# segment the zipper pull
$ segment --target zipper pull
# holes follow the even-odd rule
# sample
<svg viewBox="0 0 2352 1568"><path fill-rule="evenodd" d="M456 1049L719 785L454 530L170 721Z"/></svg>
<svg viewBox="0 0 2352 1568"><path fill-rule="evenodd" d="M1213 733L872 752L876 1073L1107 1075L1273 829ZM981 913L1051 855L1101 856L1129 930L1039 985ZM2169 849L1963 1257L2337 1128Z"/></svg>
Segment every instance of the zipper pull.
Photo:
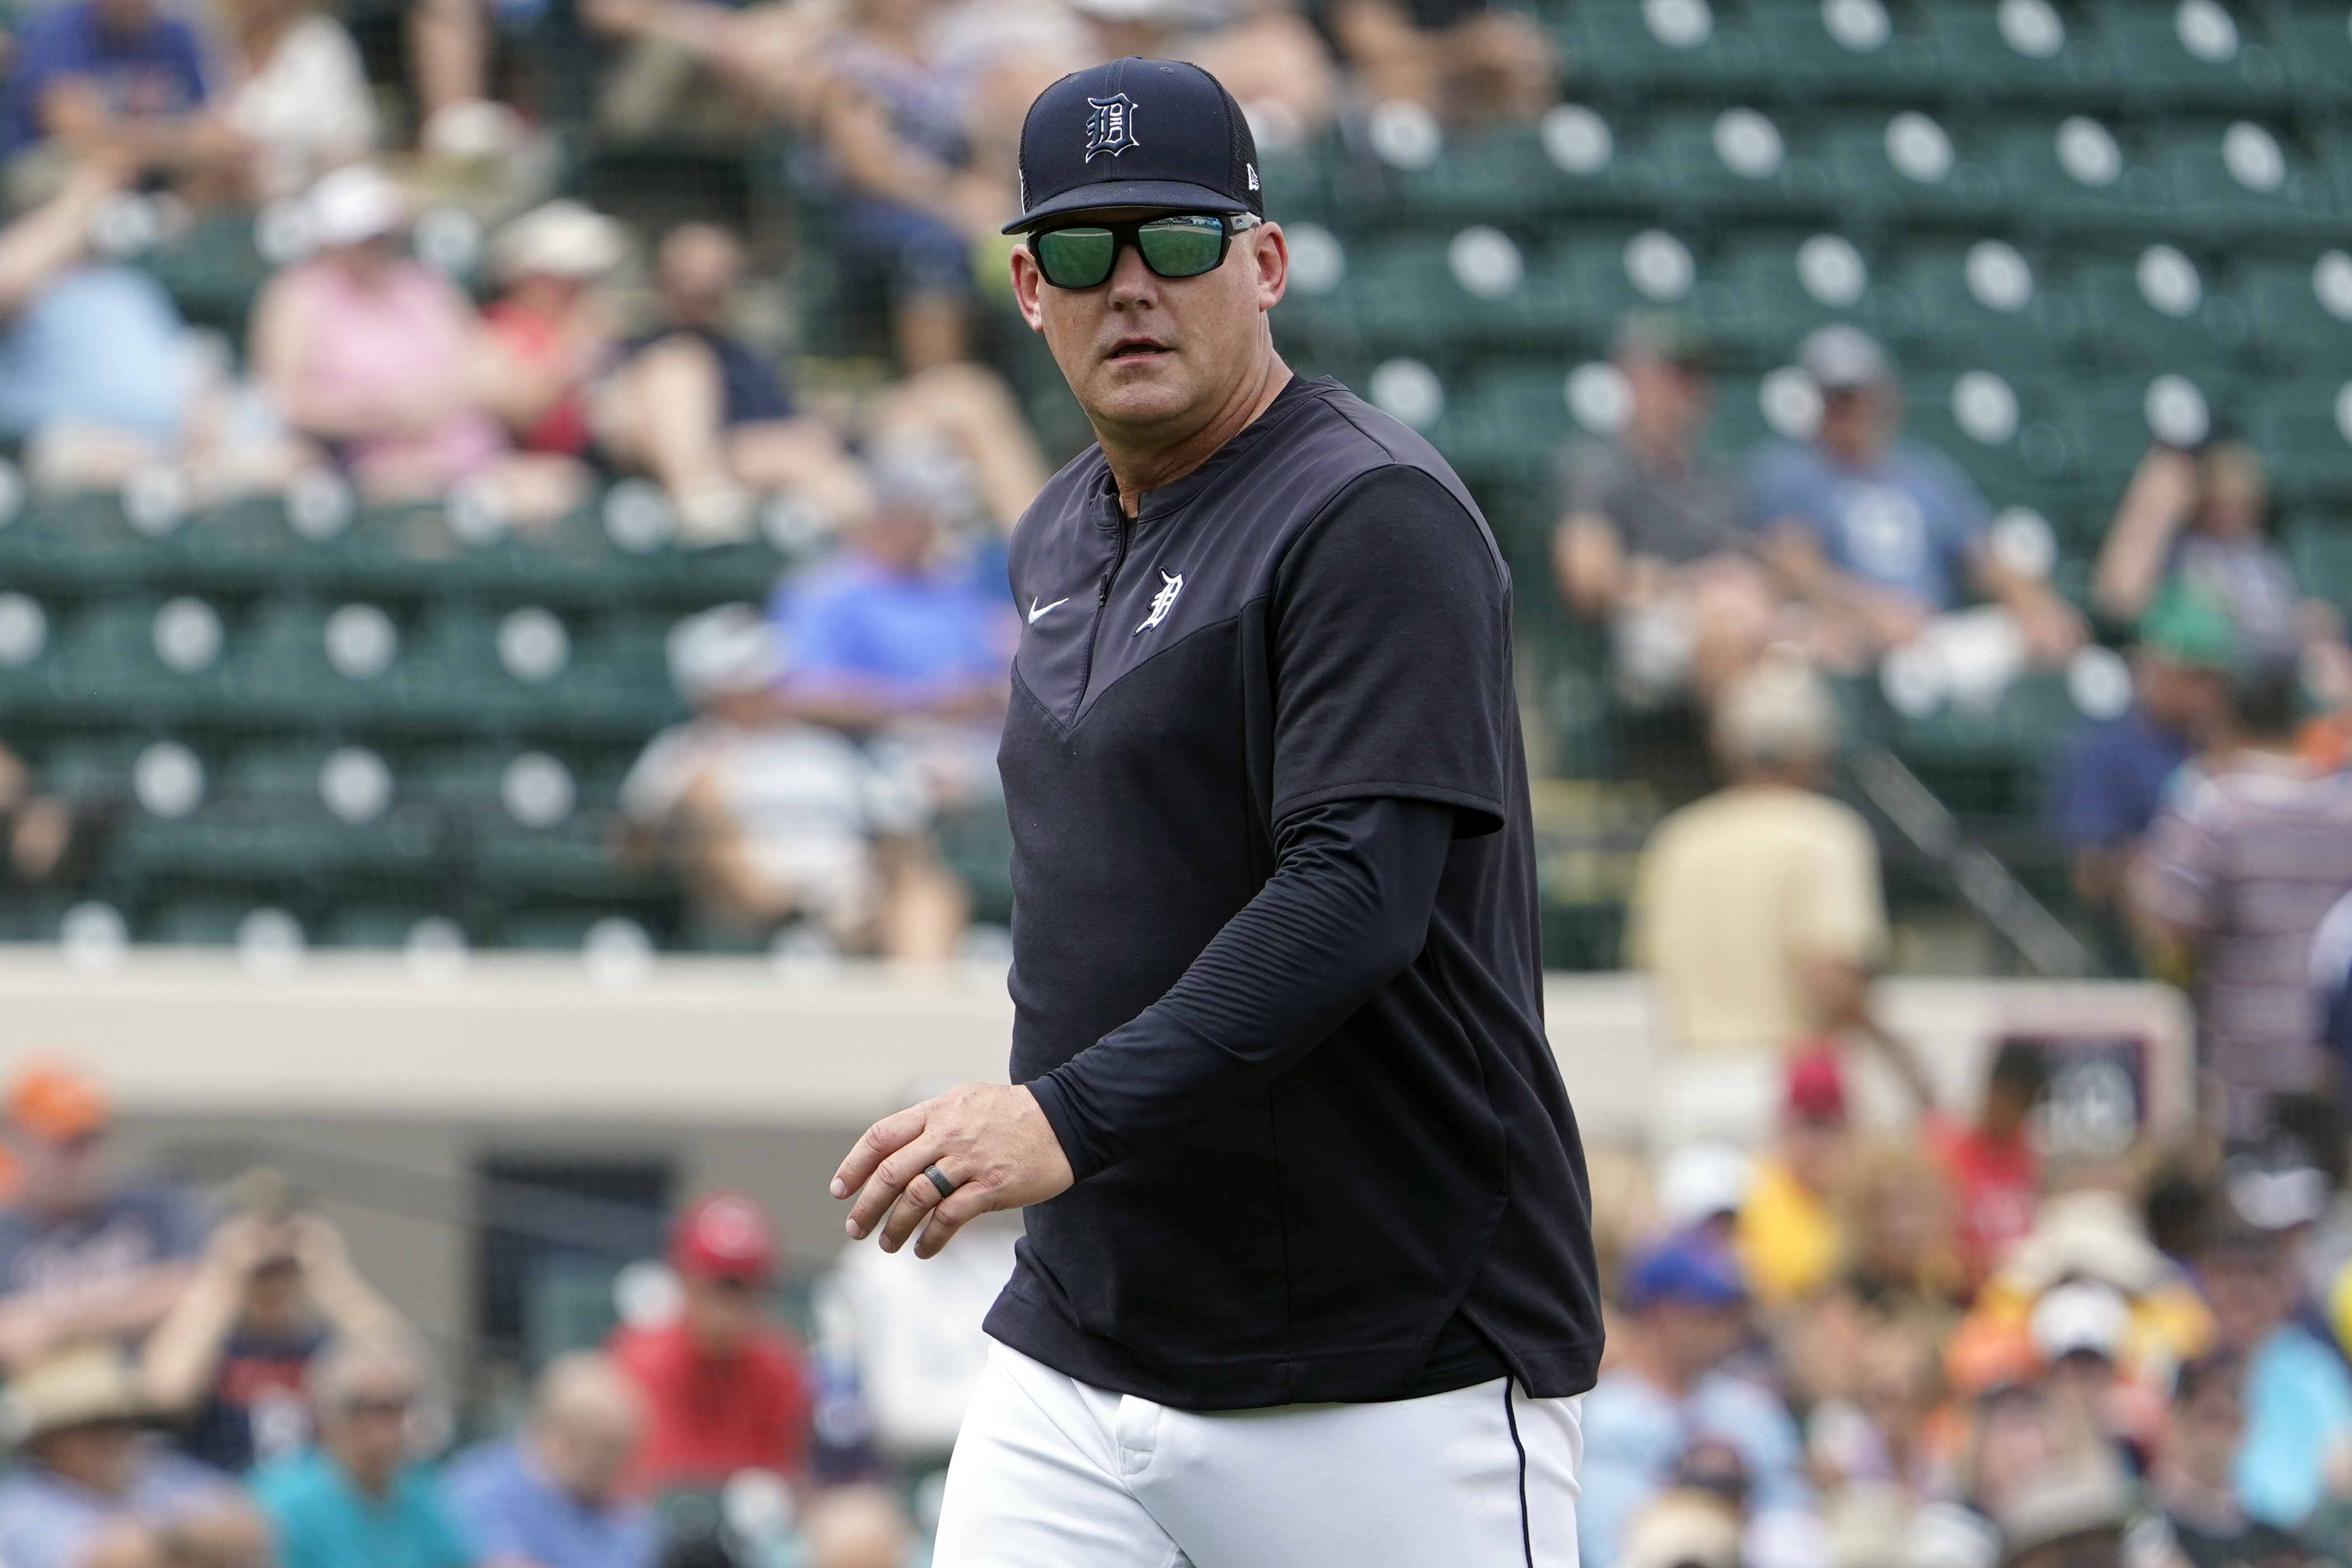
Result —
<svg viewBox="0 0 2352 1568"><path fill-rule="evenodd" d="M1097 607L1107 604L1114 575L1114 570L1107 569L1098 584Z"/></svg>

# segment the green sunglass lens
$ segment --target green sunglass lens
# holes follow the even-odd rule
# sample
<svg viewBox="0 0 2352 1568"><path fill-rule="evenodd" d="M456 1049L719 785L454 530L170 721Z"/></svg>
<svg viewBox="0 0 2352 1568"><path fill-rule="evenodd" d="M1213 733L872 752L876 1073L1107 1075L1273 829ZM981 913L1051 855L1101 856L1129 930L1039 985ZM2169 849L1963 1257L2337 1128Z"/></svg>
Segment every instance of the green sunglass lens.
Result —
<svg viewBox="0 0 2352 1568"><path fill-rule="evenodd" d="M1116 240L1110 229L1097 227L1078 227L1055 230L1038 235L1032 248L1047 282L1063 288L1086 288L1100 283L1109 276L1116 252Z"/></svg>
<svg viewBox="0 0 2352 1568"><path fill-rule="evenodd" d="M1189 277L1213 269L1217 266L1223 236L1223 225L1213 220L1181 218L1142 225L1138 233L1138 244L1150 269L1162 277Z"/></svg>

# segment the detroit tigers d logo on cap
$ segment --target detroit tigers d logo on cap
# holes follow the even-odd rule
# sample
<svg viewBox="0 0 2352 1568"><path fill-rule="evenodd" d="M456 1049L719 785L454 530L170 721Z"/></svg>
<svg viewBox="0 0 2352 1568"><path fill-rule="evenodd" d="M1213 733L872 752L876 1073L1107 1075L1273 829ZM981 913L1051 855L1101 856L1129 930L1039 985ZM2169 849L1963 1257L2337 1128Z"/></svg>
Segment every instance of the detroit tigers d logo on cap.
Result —
<svg viewBox="0 0 2352 1568"><path fill-rule="evenodd" d="M1089 98L1087 101L1091 111L1086 125L1085 162L1091 162L1098 152L1108 152L1116 157L1139 144L1135 133L1135 105L1128 94L1122 92L1108 98Z"/></svg>

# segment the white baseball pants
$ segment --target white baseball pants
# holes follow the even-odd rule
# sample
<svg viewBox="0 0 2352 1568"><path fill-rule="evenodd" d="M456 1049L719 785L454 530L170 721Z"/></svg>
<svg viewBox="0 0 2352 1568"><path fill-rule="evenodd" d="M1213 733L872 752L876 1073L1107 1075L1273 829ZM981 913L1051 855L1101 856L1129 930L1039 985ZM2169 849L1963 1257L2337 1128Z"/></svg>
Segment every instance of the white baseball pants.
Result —
<svg viewBox="0 0 2352 1568"><path fill-rule="evenodd" d="M1192 1413L1088 1386L994 1342L989 1364L962 1427L949 1468L933 1568L1571 1568L1578 1564L1575 1511L1582 1445L1577 1398L1531 1399L1502 1379L1440 1395L1390 1403L1292 1406L1223 1413Z"/></svg>

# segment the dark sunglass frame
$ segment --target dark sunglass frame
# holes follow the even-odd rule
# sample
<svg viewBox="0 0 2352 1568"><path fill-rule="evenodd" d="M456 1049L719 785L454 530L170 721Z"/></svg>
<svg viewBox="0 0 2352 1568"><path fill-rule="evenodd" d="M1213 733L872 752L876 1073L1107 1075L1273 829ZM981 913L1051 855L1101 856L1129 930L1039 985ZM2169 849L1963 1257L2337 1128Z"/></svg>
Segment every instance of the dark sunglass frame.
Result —
<svg viewBox="0 0 2352 1568"><path fill-rule="evenodd" d="M1223 265L1234 236L1265 221L1254 214L1160 214L1123 223L1076 223L1034 232L1028 237L1028 248L1045 281L1058 288L1079 292L1102 286L1116 270L1120 251L1132 246L1151 272L1161 278L1177 279L1207 275ZM1066 281L1055 276L1055 265L1049 257L1046 240L1080 230L1108 234L1112 247L1099 274L1086 281ZM1214 257L1208 265L1187 271L1166 271L1155 259L1143 236L1161 225L1172 225L1158 232L1206 235L1202 223L1215 223L1219 237Z"/></svg>

